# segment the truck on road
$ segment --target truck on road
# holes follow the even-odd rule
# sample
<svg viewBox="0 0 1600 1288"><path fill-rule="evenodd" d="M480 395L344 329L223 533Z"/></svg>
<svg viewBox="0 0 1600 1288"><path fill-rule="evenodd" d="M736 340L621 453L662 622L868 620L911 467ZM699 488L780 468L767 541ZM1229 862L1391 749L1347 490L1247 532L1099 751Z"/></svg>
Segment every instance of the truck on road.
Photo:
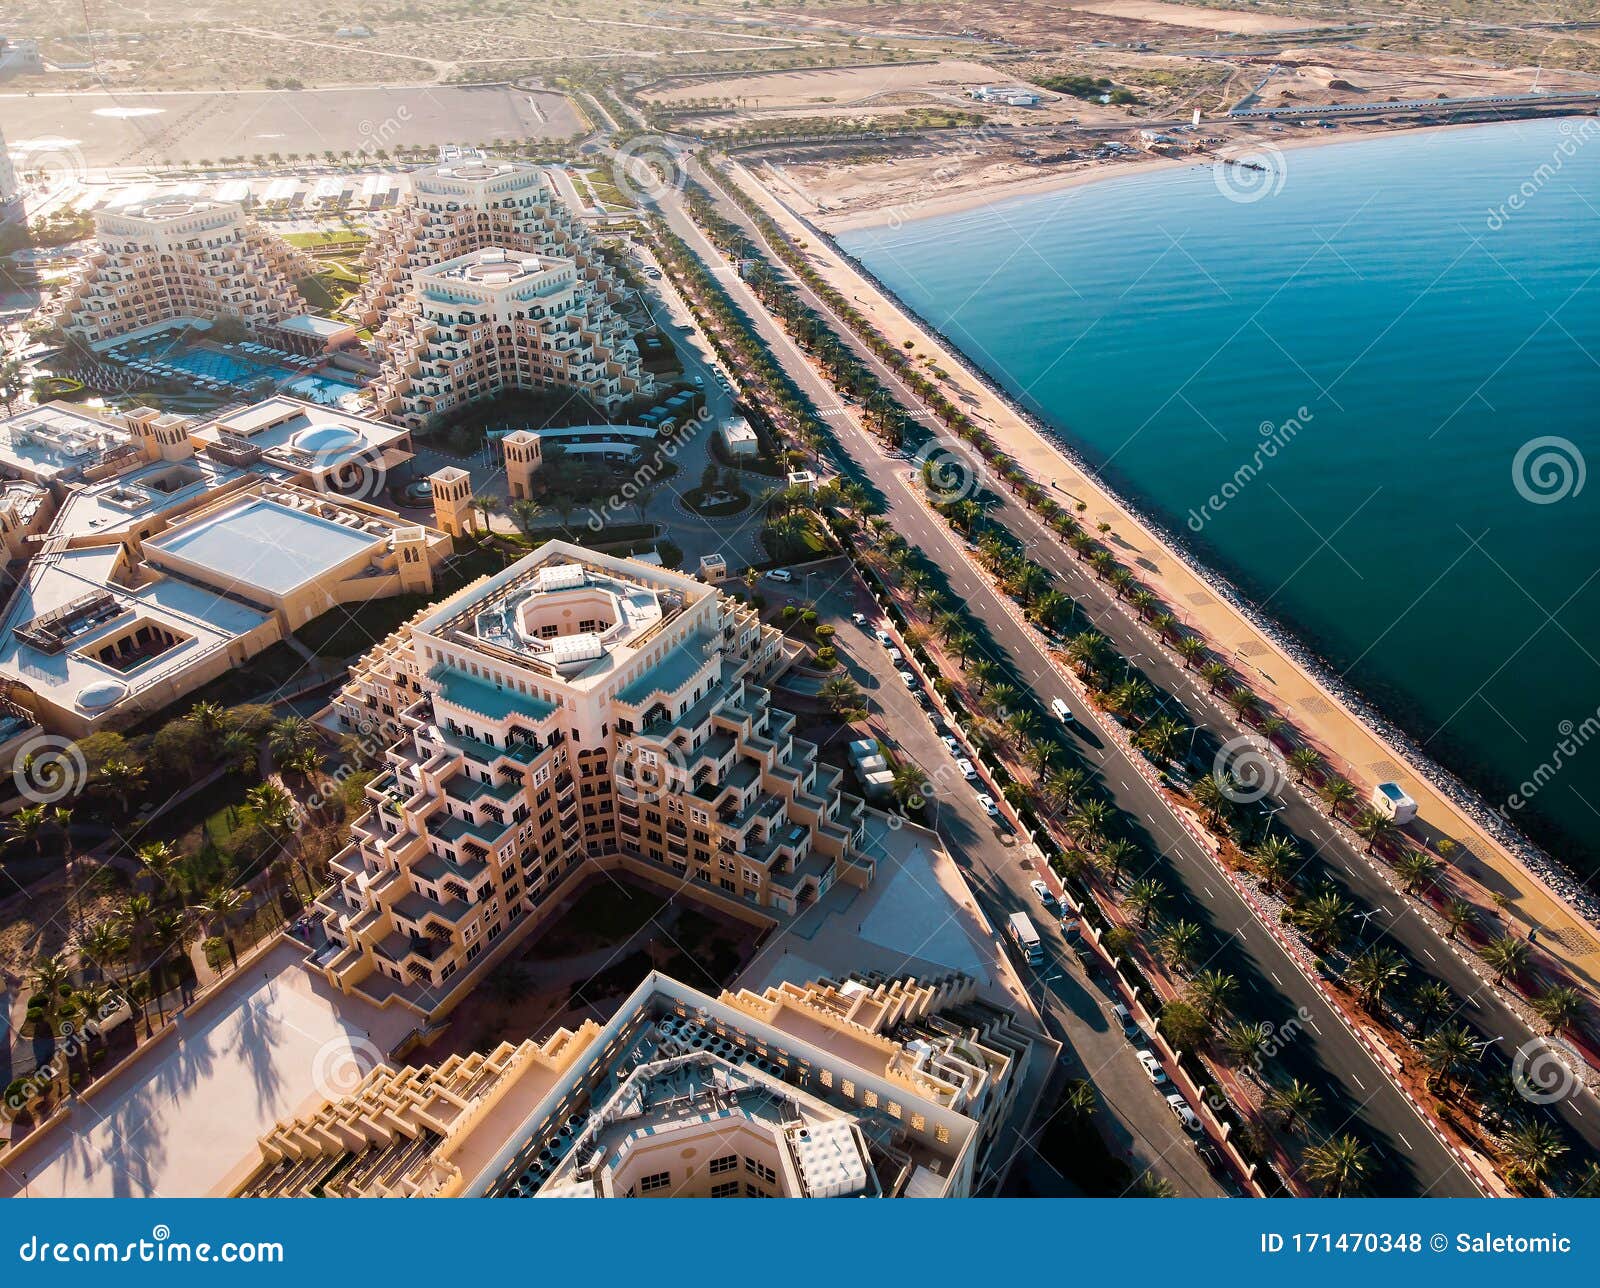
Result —
<svg viewBox="0 0 1600 1288"><path fill-rule="evenodd" d="M1010 915L1007 924L1007 933L1026 961L1032 965L1040 965L1043 961L1043 945L1037 930L1026 913L1017 912Z"/></svg>

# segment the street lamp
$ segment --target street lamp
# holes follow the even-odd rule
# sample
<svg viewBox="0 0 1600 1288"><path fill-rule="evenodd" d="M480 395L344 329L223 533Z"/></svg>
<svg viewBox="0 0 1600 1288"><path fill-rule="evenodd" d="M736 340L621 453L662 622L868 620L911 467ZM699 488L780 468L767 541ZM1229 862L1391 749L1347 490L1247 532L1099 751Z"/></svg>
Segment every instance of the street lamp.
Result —
<svg viewBox="0 0 1600 1288"><path fill-rule="evenodd" d="M1287 807L1283 804L1276 805L1263 807L1262 811L1267 820L1266 826L1263 832L1263 839L1271 833L1272 821L1277 814Z"/></svg>

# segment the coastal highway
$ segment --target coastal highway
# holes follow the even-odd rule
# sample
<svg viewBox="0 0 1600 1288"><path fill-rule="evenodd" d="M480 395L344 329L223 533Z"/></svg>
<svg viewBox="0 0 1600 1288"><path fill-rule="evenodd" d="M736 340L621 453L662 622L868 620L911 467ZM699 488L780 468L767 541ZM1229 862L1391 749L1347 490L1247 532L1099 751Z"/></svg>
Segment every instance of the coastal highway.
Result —
<svg viewBox="0 0 1600 1288"><path fill-rule="evenodd" d="M1074 741L1115 806L1143 826L1142 845L1171 894L1163 912L1197 921L1218 947L1205 966L1234 974L1241 986L1235 1010L1242 1019L1263 1020L1299 1031L1275 1059L1285 1076L1307 1079L1323 1090L1328 1127L1338 1131L1343 1123L1374 1149L1371 1189L1386 1195L1475 1196L1476 1185L1395 1085L1229 885L1180 823L1169 802L1123 759L1092 712L1085 712ZM669 227L718 275L718 280L752 322L780 364L834 428L854 470L883 497L892 526L945 573L951 598L961 600L986 630L995 660L1043 702L1071 695L1033 633L1016 622L999 595L973 568L946 524L931 517L910 491L906 465L886 455L732 268L687 215L679 194L668 192L657 204ZM706 182L724 216L752 230L741 212Z"/></svg>
<svg viewBox="0 0 1600 1288"><path fill-rule="evenodd" d="M1281 790L1256 808L1281 807L1272 825L1295 836L1314 871L1320 866L1362 909L1377 910L1362 933L1369 943L1384 937L1410 960L1412 983L1429 976L1447 984L1460 1001L1454 1019L1472 1031L1479 1042L1499 1045L1484 1058L1492 1064L1508 1064L1518 1049L1542 1040L1542 1030L1530 1026L1500 995L1481 962L1458 944L1448 942L1420 911L1418 903L1397 886L1389 869L1366 854L1361 843L1331 822L1319 801L1286 778ZM1094 628L1104 633L1121 656L1132 659L1165 699L1166 712L1201 728L1194 750L1201 772L1209 772L1217 748L1241 730L1194 670L1189 670L1035 515L1000 486L989 489L998 499L987 513L1025 544L1031 558L1050 570ZM1600 1153L1600 1099L1580 1085L1548 1107L1578 1143ZM896 375L842 325L834 328L851 350L909 409L922 406ZM736 220L759 245L760 239L749 220L708 181L724 216ZM823 317L833 316L820 299L797 282L805 301ZM974 453L963 445L951 448L968 460ZM1039 693L1044 705L1056 693Z"/></svg>

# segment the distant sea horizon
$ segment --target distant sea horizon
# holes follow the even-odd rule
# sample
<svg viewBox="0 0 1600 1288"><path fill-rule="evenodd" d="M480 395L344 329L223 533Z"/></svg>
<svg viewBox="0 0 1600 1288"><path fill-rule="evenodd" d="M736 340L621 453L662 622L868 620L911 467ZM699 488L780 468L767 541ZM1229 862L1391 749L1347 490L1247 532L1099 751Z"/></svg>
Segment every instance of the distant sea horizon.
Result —
<svg viewBox="0 0 1600 1288"><path fill-rule="evenodd" d="M1134 503L1161 521L1266 614L1281 623L1438 762L1477 789L1487 805L1586 879L1600 871L1600 572L1600 484L1585 488L1588 462L1600 463L1600 120L1581 117L1391 135L1282 151L1264 171L1236 172L1203 165L1138 173L884 227L840 231L835 240Z"/></svg>

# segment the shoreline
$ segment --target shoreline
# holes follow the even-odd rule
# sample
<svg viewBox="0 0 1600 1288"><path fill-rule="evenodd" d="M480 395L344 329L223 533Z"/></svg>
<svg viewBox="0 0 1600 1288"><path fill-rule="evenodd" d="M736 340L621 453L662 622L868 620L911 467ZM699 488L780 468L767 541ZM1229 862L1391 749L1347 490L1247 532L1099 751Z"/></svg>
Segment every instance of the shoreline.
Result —
<svg viewBox="0 0 1600 1288"><path fill-rule="evenodd" d="M1600 903L1573 871L1500 817L1473 786L1421 750L1414 739L1355 687L1338 678L1317 651L1285 625L1260 612L1225 574L1207 564L1167 523L1095 470L1065 434L1026 409L1001 385L835 241L833 232L796 211L742 163L734 162L749 182L799 227L825 244L826 252L877 294L906 328L925 337L929 348L948 358L1050 452L1083 477L1102 498L1146 535L1158 551L1168 554L1197 584L1206 587L1310 685L1337 705L1364 736L1396 756L1466 827L1461 850L1492 872L1496 861L1471 839L1478 835L1499 851L1530 888L1568 915L1589 938L1600 924ZM1594 976L1576 960L1597 954L1592 944L1557 958L1590 982ZM1338 140L1306 139L1302 146L1364 141L1348 137ZM1118 174L1109 166L1104 175L1075 176L1080 181ZM1330 741L1314 720L1310 726L1321 741ZM1539 919L1519 913L1529 924L1542 924Z"/></svg>
<svg viewBox="0 0 1600 1288"><path fill-rule="evenodd" d="M1444 123L1401 129L1356 129L1318 132L1316 136L1297 136L1283 140L1250 133L1210 153L1172 158L1149 154L1137 162L1101 164L1067 172L1045 173L1009 182L982 184L904 201L887 200L866 208L836 213L798 212L781 196L772 194L800 219L831 242L838 234L890 228L1067 190L1099 182L1146 175L1190 166L1214 166L1222 152L1262 144L1281 153L1346 144L1354 145L1384 138L1425 135L1450 130L1480 128L1486 125L1513 124L1517 121ZM834 244L834 250L857 264L853 257ZM754 173L751 164L737 161L748 172Z"/></svg>

